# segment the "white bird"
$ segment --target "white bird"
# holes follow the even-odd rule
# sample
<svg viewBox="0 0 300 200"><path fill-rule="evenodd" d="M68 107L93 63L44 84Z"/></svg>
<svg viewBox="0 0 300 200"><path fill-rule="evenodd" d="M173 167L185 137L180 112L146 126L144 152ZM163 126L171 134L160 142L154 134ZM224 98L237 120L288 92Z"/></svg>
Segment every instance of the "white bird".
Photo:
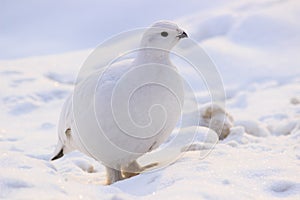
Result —
<svg viewBox="0 0 300 200"><path fill-rule="evenodd" d="M183 82L175 67L170 60L170 50L183 38L187 37L186 33L175 24L167 21L159 21L145 31L140 42L140 47L134 59L120 61L112 64L104 70L94 73L83 80L77 85L72 96L67 99L62 109L58 130L59 140L52 160L56 160L71 151L78 150L98 160L106 167L108 184L133 176L154 165L140 167L136 160L142 155L158 147L172 132L180 118L184 97Z"/></svg>

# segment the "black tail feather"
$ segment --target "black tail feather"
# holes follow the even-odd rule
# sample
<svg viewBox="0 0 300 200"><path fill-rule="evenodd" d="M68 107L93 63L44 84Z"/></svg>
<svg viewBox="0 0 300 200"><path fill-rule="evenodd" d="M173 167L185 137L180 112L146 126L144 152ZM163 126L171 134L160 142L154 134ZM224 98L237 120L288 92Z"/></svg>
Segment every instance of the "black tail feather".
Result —
<svg viewBox="0 0 300 200"><path fill-rule="evenodd" d="M63 151L63 149L61 149L59 153L50 160L53 161L60 158L64 156Z"/></svg>

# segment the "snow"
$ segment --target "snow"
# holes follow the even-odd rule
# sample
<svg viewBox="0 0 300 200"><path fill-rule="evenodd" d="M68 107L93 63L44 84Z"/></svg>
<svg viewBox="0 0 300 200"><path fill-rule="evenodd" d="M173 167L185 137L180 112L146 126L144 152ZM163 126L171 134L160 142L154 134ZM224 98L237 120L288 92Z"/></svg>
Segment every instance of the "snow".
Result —
<svg viewBox="0 0 300 200"><path fill-rule="evenodd" d="M195 143L189 147L182 147L183 154L172 164L156 170L145 173L109 186L105 186L105 169L98 162L78 152L73 152L54 162L49 161L57 141L57 127L58 119L63 102L72 90L76 75L85 59L91 51L90 49L61 54L0 61L1 102L0 109L0 198L9 199L88 199L96 198L107 199L264 199L300 199L300 172L299 168L300 152L300 63L298 57L300 38L299 19L300 8L298 1L252 1L232 1L226 3L205 2L199 10L191 9L176 20L192 38L199 42L216 64L223 79L227 97L226 102L226 113L235 120L230 120L230 134L215 145L216 137L215 132L204 127L185 127L181 137L196 130ZM197 94L201 102L209 103L209 98L205 92Z"/></svg>

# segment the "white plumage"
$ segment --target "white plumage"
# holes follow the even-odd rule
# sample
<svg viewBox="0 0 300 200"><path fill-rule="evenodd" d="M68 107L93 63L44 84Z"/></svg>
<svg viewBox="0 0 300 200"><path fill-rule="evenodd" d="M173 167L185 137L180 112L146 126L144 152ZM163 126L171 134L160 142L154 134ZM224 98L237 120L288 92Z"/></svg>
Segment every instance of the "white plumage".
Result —
<svg viewBox="0 0 300 200"><path fill-rule="evenodd" d="M112 183L121 179L126 178L144 169L137 164L136 159L142 155L156 148L165 141L174 128L180 117L184 98L183 83L179 74L169 59L169 52L178 42L182 38L187 37L186 33L173 23L164 21L159 21L145 31L140 44L140 49L133 60L124 60L114 63L102 70L94 73L83 80L75 87L74 94L68 98L63 107L59 124L59 140L52 161L71 151L76 149L96 159L106 166L108 183Z"/></svg>

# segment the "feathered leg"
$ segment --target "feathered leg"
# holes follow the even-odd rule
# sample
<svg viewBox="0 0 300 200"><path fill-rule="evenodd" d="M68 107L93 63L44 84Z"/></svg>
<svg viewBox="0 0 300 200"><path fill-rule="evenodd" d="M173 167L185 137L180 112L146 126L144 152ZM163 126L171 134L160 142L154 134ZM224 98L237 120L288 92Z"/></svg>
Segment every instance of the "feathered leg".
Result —
<svg viewBox="0 0 300 200"><path fill-rule="evenodd" d="M119 172L119 170L108 167L106 167L107 177L107 184L109 185L114 183L118 181L123 179L121 172L120 170Z"/></svg>
<svg viewBox="0 0 300 200"><path fill-rule="evenodd" d="M130 163L127 166L122 168L122 172L124 179L132 177L138 175L142 172L150 168L158 165L158 163L153 163L142 167L136 162L138 161L134 161Z"/></svg>

